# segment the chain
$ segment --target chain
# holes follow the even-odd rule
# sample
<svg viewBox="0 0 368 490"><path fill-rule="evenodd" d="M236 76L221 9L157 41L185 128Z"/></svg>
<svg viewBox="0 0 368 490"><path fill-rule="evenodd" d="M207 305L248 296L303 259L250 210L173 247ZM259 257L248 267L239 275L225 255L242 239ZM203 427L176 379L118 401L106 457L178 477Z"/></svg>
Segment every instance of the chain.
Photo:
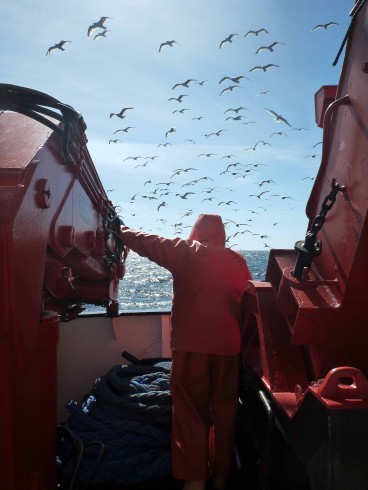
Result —
<svg viewBox="0 0 368 490"><path fill-rule="evenodd" d="M327 214L331 209L335 203L338 192L344 190L344 186L340 186L336 181L336 179L332 179L330 192L323 201L320 212L313 220L310 229L308 230L304 241L300 241L296 243L294 248L299 252L293 273L294 278L301 279L303 276L303 272L305 267L309 268L311 264L313 257L319 255L322 249L322 243L320 240L316 240L317 235L323 226Z"/></svg>
<svg viewBox="0 0 368 490"><path fill-rule="evenodd" d="M315 239L317 234L321 229L324 223L327 214L331 209L335 203L337 194L341 190L341 186L336 182L336 179L332 179L331 187L331 191L325 198L322 204L320 213L315 217L311 225L311 227L307 234L308 238Z"/></svg>

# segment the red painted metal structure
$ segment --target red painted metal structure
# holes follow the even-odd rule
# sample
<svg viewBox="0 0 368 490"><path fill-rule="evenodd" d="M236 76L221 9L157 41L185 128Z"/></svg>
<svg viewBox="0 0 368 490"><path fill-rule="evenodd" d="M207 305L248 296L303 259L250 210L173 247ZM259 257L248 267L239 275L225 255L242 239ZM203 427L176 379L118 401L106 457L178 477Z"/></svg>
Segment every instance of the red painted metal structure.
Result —
<svg viewBox="0 0 368 490"><path fill-rule="evenodd" d="M7 490L51 490L56 484L56 348L58 340L59 318L66 319L75 317L83 308L83 302L106 305L109 314L116 312L117 287L124 270L121 260L122 248L118 238L120 223L104 190L86 147L85 126L80 115L68 107L41 93L9 85L0 85L1 108L6 110L0 113L0 378L1 393L0 416L0 488Z"/></svg>
<svg viewBox="0 0 368 490"><path fill-rule="evenodd" d="M352 12L353 19L338 87L327 86L318 91L315 98L316 122L324 131L321 164L306 208L309 224L306 239L296 244L294 250L271 250L265 282L250 282L245 299L246 316L243 326L243 357L246 367L260 381L259 388L267 400L268 408L272 407L273 424L288 450L299 462L305 473L304 487L297 485L293 488L330 489L368 489L368 307L368 192L367 188L368 168L368 2L357 2ZM251 395L245 384L243 406ZM252 414L248 413L249 423L252 423Z"/></svg>
<svg viewBox="0 0 368 490"><path fill-rule="evenodd" d="M368 180L368 107L366 101L368 82L368 2L362 0L356 3L339 85L324 87L316 94L316 121L324 130L321 165L306 209L309 225L305 240L297 243L294 250L271 250L265 282L250 281L244 300L244 311L242 356L244 363L241 388L241 413L260 455L259 489L272 488L280 475L281 488L317 490L360 490L368 488L368 307L368 193L365 185ZM55 487L56 419L56 349L60 319L74 318L86 302L106 305L108 314L115 314L118 281L125 271L121 259L123 252L118 233L120 222L103 188L86 147L85 126L79 114L69 107L41 93L8 85L0 85L0 181L0 435L0 487L9 490L48 490Z"/></svg>

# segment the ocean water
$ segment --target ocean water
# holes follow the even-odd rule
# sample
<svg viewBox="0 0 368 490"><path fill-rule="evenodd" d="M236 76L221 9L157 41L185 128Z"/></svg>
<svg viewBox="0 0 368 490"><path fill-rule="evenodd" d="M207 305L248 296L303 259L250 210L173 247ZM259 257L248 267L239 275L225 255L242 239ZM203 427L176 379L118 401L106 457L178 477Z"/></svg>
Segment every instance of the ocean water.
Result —
<svg viewBox="0 0 368 490"><path fill-rule="evenodd" d="M126 273L123 279L120 283L118 299L120 312L145 311L145 312L170 311L172 298L172 275L165 269L160 267L154 263L130 251L126 261ZM254 280L264 280L269 255L269 251L242 251Z"/></svg>

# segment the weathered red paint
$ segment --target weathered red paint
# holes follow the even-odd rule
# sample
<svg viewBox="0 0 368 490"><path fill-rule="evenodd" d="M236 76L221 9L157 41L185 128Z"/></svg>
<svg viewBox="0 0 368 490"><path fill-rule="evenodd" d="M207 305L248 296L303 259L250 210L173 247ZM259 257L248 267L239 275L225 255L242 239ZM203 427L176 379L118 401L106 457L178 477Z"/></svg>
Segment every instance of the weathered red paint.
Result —
<svg viewBox="0 0 368 490"><path fill-rule="evenodd" d="M333 179L343 186L318 236L323 245L321 254L315 257L310 268L305 270L301 281L292 276L297 256L296 250L271 250L265 282L250 282L245 302L251 308L243 326L243 339L251 338L252 342L244 342L243 357L259 375L275 400L289 417L293 418L307 391L324 400L330 396L332 408L337 397L339 407L352 408L347 391L339 388L339 376L333 374L340 369L355 370L350 380L359 379L359 388L351 388L350 392L359 392L359 397L354 398L354 408L365 407L368 396L368 355L368 310L367 306L368 290L368 195L366 185L368 174L368 114L366 100L368 74L365 68L367 61L367 42L368 8L366 4L357 17L349 39L339 85L323 87L316 95L316 121L324 130L321 164L306 209L310 229L312 221L320 212L323 201L330 192ZM322 379L328 380L328 389L316 389L315 383ZM249 332L257 327L259 349L255 348L255 342Z"/></svg>
<svg viewBox="0 0 368 490"><path fill-rule="evenodd" d="M118 280L123 273L121 265L115 264L110 268L104 263L105 233L103 222L109 202L88 152L85 141L81 141L76 165L71 165L62 158L60 137L44 125L18 113L4 112L0 115L0 378L1 393L0 414L0 487L9 490L38 490L55 488L56 390L56 348L58 339L59 313L63 314L68 305L73 305L77 301L111 303L116 300Z"/></svg>

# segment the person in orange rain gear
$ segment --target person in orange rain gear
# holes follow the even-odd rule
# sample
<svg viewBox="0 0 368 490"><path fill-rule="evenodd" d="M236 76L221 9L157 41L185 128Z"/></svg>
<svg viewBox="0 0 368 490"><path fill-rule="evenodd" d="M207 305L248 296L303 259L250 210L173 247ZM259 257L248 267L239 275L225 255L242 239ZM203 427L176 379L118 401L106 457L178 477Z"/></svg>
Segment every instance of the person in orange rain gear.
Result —
<svg viewBox="0 0 368 490"><path fill-rule="evenodd" d="M133 230L125 226L121 227L122 240L128 248L169 270L173 277L173 294L171 318L171 336L172 362L170 383L173 407L172 416L172 477L184 481L184 490L205 490L206 480L211 476L213 487L220 489L225 488L233 461L236 417L238 404L241 302L246 283L251 277L246 261L241 254L225 247L226 239L224 226L220 215L200 214L187 239L176 238L170 239Z"/></svg>

